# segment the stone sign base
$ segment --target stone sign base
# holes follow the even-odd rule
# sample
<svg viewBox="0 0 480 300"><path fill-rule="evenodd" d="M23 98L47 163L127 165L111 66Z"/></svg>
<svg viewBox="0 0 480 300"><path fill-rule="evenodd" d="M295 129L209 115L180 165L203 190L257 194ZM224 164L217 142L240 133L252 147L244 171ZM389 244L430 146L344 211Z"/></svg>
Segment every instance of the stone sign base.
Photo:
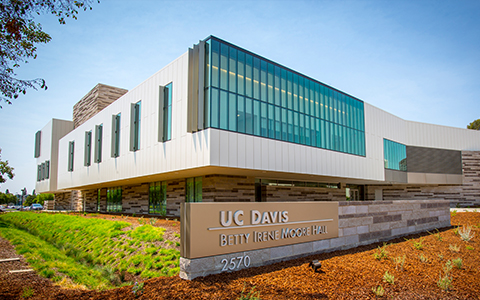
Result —
<svg viewBox="0 0 480 300"><path fill-rule="evenodd" d="M202 276L229 271L234 271L251 267L256 267L319 253L335 251L388 240L402 236L450 226L450 218L449 201L441 200L398 200L396 201L345 201L339 202L339 237L337 238L263 249L192 259L180 258L180 277L189 280Z"/></svg>

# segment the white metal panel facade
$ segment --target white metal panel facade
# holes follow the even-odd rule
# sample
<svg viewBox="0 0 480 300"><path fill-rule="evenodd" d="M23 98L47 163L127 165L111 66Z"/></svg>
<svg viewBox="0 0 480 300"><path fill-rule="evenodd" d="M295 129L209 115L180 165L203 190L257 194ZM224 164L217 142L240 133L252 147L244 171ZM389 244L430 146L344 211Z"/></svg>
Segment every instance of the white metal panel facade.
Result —
<svg viewBox="0 0 480 300"><path fill-rule="evenodd" d="M184 54L161 70L117 100L60 140L59 170L58 185L60 189L74 188L126 180L208 165L210 156L206 152L209 148L209 140L208 131L203 131L192 134L186 132L188 55ZM173 82L172 101L172 137L170 141L158 142L159 98L160 87ZM99 164L94 162L89 166L84 166L84 139L86 131L94 130L95 126L103 123L102 160ZM140 149L136 151L130 151L130 114L131 104L141 101L140 136ZM120 146L120 152L118 158L111 157L112 121L112 116L121 113ZM75 141L74 162L74 172L68 172L68 146L70 141Z"/></svg>
<svg viewBox="0 0 480 300"><path fill-rule="evenodd" d="M49 161L50 166L49 169L49 178L40 181L36 181L35 189L37 193L43 193L52 192L57 190L58 155L58 144L60 139L73 129L73 122L66 120L52 119L46 126L41 129L41 145L40 156L36 159L37 165Z"/></svg>
<svg viewBox="0 0 480 300"><path fill-rule="evenodd" d="M366 156L359 156L292 143L217 129L207 129L192 134L187 132L188 54L186 53L117 100L60 140L59 149L58 189L71 189L83 187L120 184L134 180L146 182L160 180L163 174L209 166L232 168L231 173L238 169L255 171L259 178L269 171L281 174L287 179L294 174L308 180L310 176L319 176L374 181L380 182L385 180L383 145L384 139L411 146L431 147L456 150L480 150L480 132L464 129L419 123L404 120L364 102ZM172 107L172 140L158 143L159 99L160 87L173 82ZM92 160L91 166L84 166L84 139L86 130L94 132L95 126L103 123L102 162L96 163ZM134 152L130 150L131 104L141 101L140 150ZM111 157L112 137L112 116L121 113L120 148L120 155L115 158ZM68 172L68 146L70 141L75 141L74 166L73 172ZM42 144L42 155L51 151Z"/></svg>

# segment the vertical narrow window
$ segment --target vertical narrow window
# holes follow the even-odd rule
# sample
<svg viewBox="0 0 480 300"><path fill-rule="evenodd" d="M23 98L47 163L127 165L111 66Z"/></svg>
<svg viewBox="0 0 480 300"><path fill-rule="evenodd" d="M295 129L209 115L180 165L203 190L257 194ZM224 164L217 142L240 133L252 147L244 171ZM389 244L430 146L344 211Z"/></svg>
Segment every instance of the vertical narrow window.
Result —
<svg viewBox="0 0 480 300"><path fill-rule="evenodd" d="M114 187L116 188L111 188L107 189L107 212L122 212L122 189L119 187Z"/></svg>
<svg viewBox="0 0 480 300"><path fill-rule="evenodd" d="M130 140L130 151L136 151L140 149L140 135L141 105L141 101L131 105L131 109Z"/></svg>
<svg viewBox="0 0 480 300"><path fill-rule="evenodd" d="M45 178L45 163L42 163L41 166L41 180L44 180Z"/></svg>
<svg viewBox="0 0 480 300"><path fill-rule="evenodd" d="M40 156L41 137L41 131L37 131L35 135L35 146L34 157L37 158Z"/></svg>
<svg viewBox="0 0 480 300"><path fill-rule="evenodd" d="M37 181L41 181L41 165L37 165Z"/></svg>
<svg viewBox="0 0 480 300"><path fill-rule="evenodd" d="M111 156L114 157L118 157L120 154L120 131L121 113L112 116L112 147Z"/></svg>
<svg viewBox="0 0 480 300"><path fill-rule="evenodd" d="M50 161L46 161L46 173L45 175L46 179L49 179L50 167Z"/></svg>
<svg viewBox="0 0 480 300"><path fill-rule="evenodd" d="M164 97L163 118L163 123L164 121L163 128L164 131L163 136L163 141L167 141L171 140L172 120L172 83L169 83L168 85L164 87Z"/></svg>
<svg viewBox="0 0 480 300"><path fill-rule="evenodd" d="M74 141L70 141L69 143L68 162L68 171L73 171L74 167Z"/></svg>
<svg viewBox="0 0 480 300"><path fill-rule="evenodd" d="M149 191L149 214L159 214L165 216L167 212L166 208L167 204L167 196L166 192L167 188L167 184L164 180L163 182L154 182L150 184Z"/></svg>
<svg viewBox="0 0 480 300"><path fill-rule="evenodd" d="M101 125L96 125L95 130L95 152L94 159L96 163L100 163L102 160L102 142L103 128L103 124L99 124Z"/></svg>
<svg viewBox="0 0 480 300"><path fill-rule="evenodd" d="M85 142L84 165L86 166L90 166L91 164L91 155L92 135L92 131L89 131L85 132Z"/></svg>
<svg viewBox="0 0 480 300"><path fill-rule="evenodd" d="M185 202L202 202L202 177L195 177L193 178L187 178L186 181L186 188L185 186L186 191Z"/></svg>
<svg viewBox="0 0 480 300"><path fill-rule="evenodd" d="M97 202L96 211L99 212L100 210L101 193L101 189L98 189L97 192Z"/></svg>

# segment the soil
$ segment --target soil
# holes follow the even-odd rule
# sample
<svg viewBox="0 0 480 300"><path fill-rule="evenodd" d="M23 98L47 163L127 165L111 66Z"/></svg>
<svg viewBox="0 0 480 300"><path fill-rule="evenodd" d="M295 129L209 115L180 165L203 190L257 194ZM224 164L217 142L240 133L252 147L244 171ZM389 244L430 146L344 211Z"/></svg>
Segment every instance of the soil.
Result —
<svg viewBox="0 0 480 300"><path fill-rule="evenodd" d="M38 276L35 272L11 274L6 271L30 268L21 255L17 255L13 247L5 240L0 238L0 258L21 257L19 262L0 263L0 299L23 299L24 290L30 287L35 291L29 299L202 299L239 299L243 289L246 296L252 288L260 293L260 299L376 299L371 289L380 285L385 289L384 299L480 299L480 213L466 212L453 214L451 220L452 227L441 229L439 233L441 240L435 235L427 233L414 235L389 241L385 249L388 253L388 259L376 260L372 254L379 252L378 247L383 247L381 243L340 251L315 255L262 267L252 268L234 272L208 276L190 281L183 280L178 277L160 277L145 281L143 289L135 297L130 286L104 291L90 291L60 288L48 280ZM440 274L444 274L443 268L448 260L461 258L463 263L461 269L454 267L450 272L452 283L450 290L445 291L437 286ZM473 225L474 238L469 242L463 242L455 231L455 226ZM168 227L167 231L171 233L179 230L179 222L160 220L154 225ZM322 271L315 273L307 264L315 258L322 262ZM382 278L386 270L394 276L394 284L383 282ZM395 264L394 259L405 255L406 259L402 270L399 264ZM423 249L419 250L414 247L414 242L421 242ZM123 218L129 222L139 222L131 217ZM454 245L459 246L459 252L454 252ZM421 261L420 255L427 259L426 263Z"/></svg>

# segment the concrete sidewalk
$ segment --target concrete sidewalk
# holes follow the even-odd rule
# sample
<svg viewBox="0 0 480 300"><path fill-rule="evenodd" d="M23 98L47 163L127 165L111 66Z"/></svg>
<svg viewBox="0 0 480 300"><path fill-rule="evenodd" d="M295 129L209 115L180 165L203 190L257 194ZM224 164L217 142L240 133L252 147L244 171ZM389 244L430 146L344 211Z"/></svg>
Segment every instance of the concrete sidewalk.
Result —
<svg viewBox="0 0 480 300"><path fill-rule="evenodd" d="M453 212L453 211L460 212L480 212L480 208L450 208L450 211Z"/></svg>

